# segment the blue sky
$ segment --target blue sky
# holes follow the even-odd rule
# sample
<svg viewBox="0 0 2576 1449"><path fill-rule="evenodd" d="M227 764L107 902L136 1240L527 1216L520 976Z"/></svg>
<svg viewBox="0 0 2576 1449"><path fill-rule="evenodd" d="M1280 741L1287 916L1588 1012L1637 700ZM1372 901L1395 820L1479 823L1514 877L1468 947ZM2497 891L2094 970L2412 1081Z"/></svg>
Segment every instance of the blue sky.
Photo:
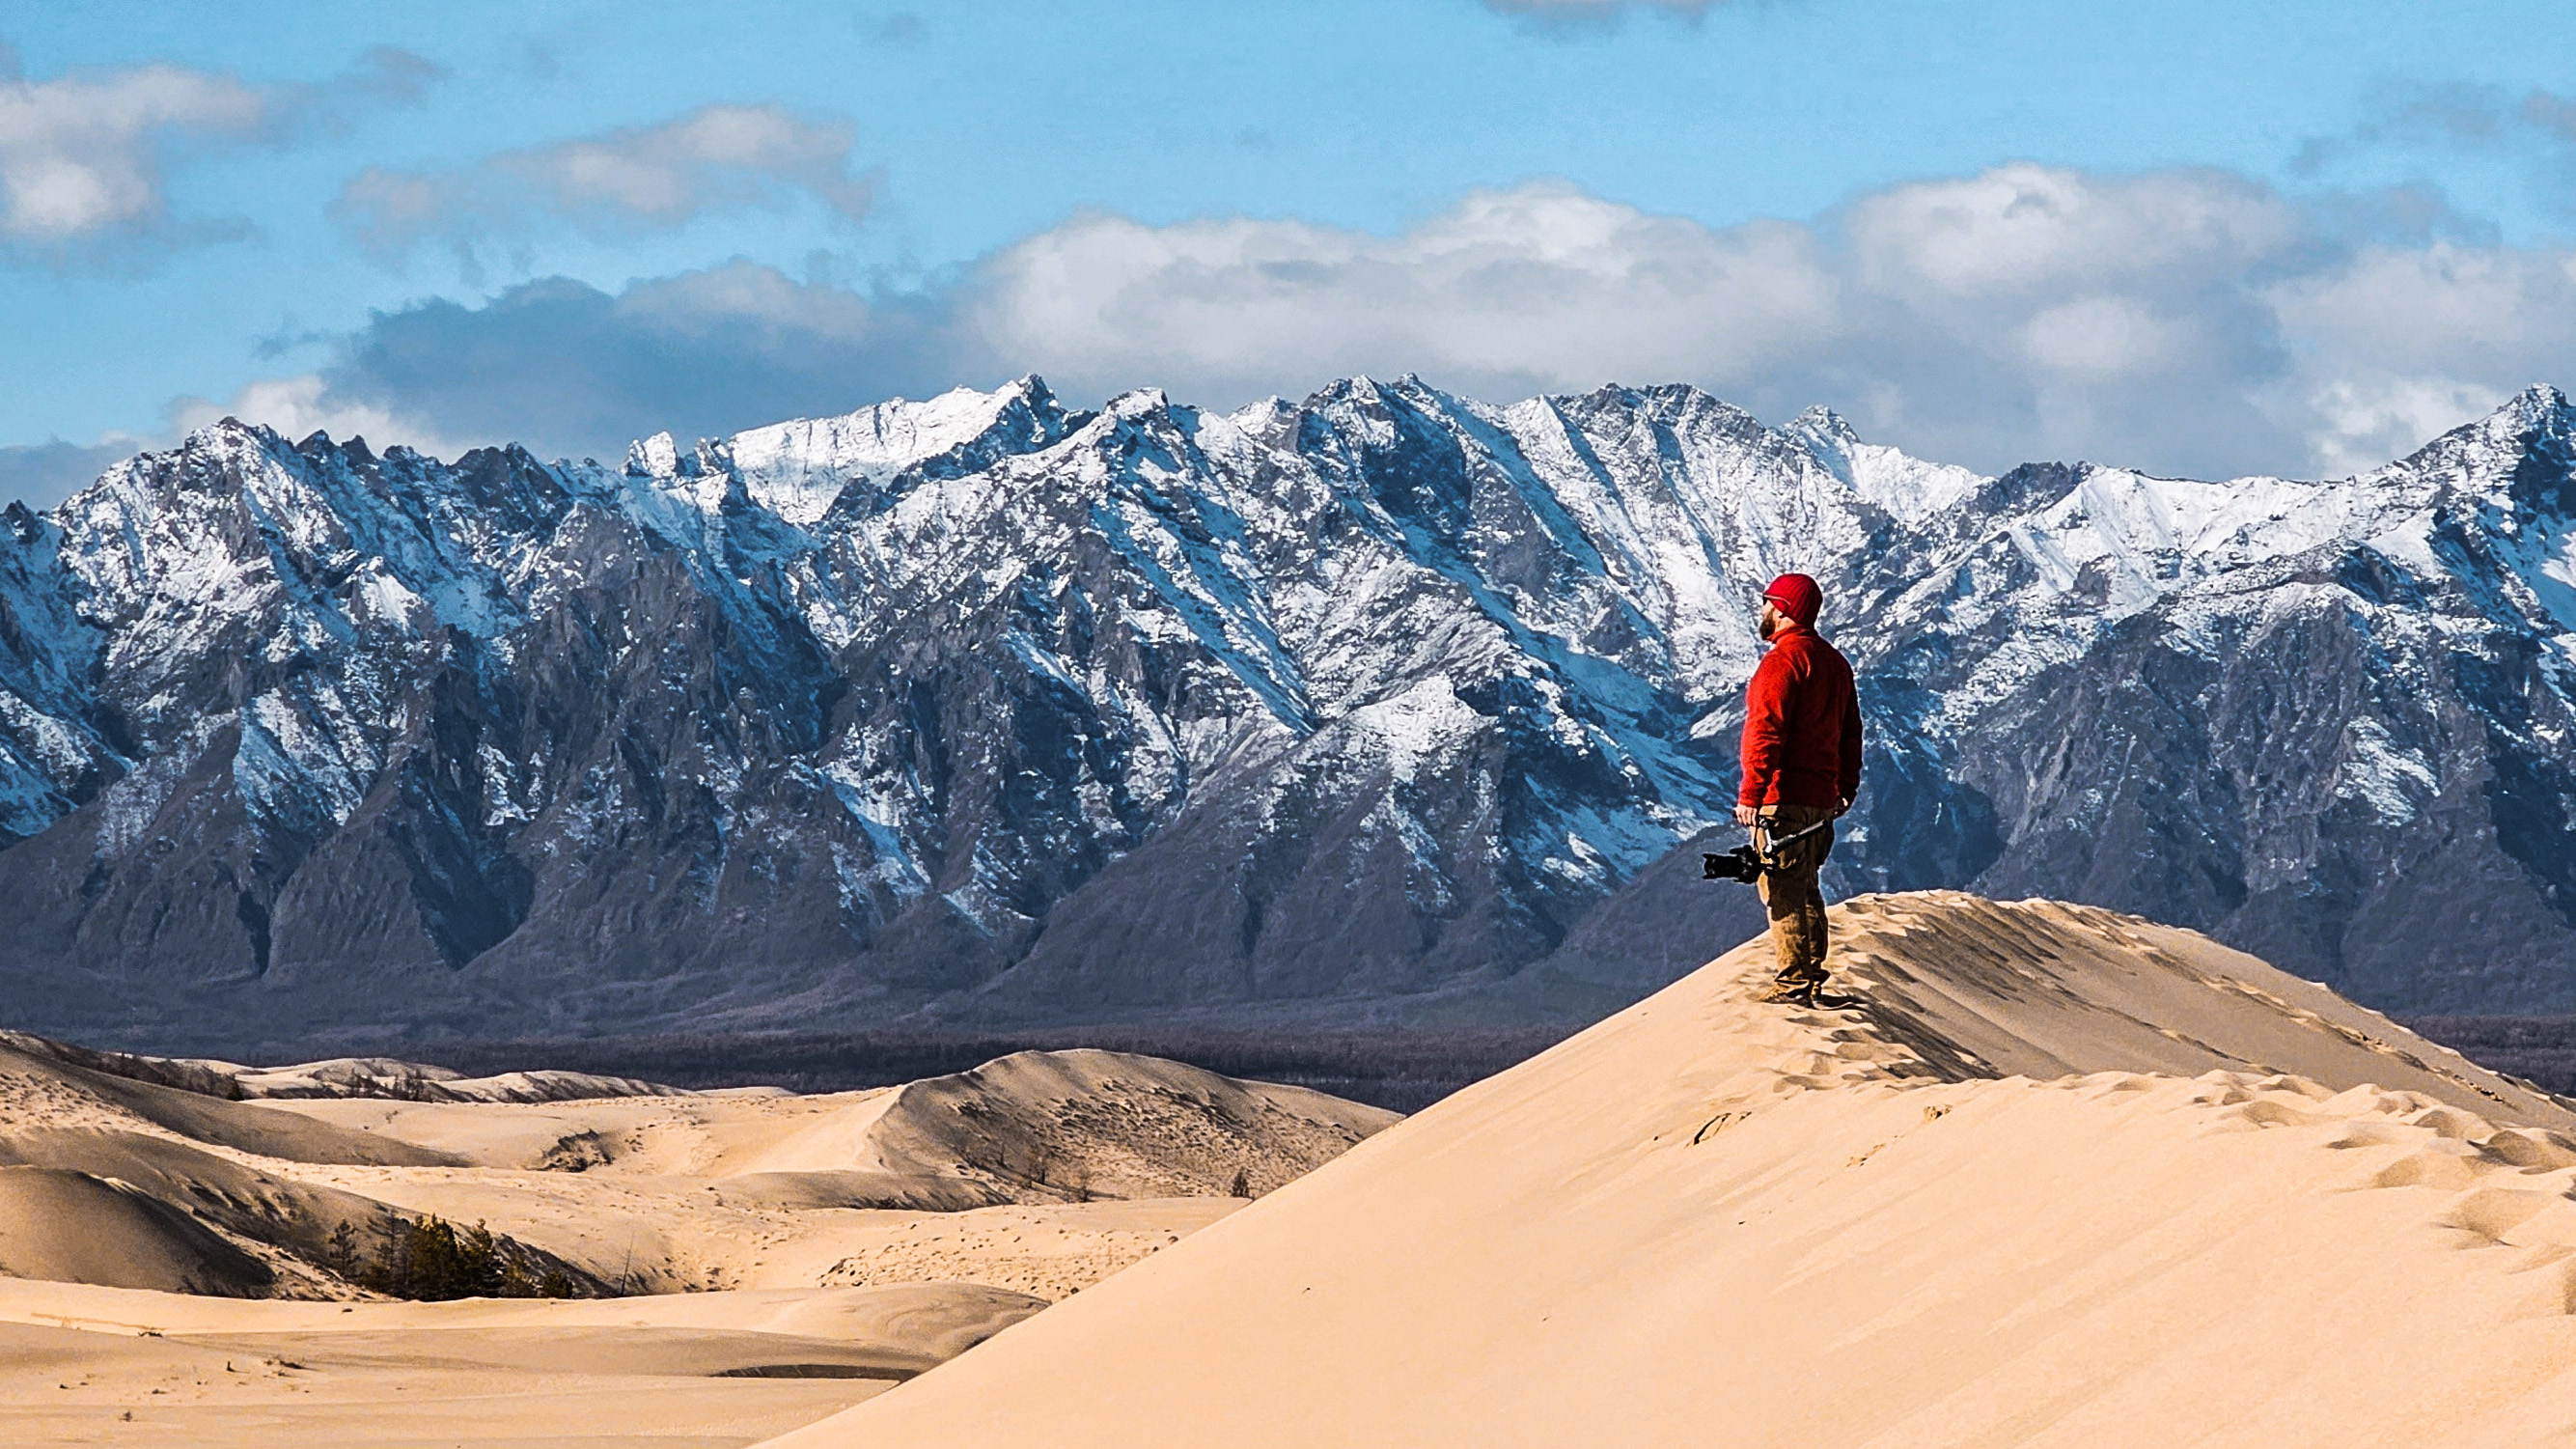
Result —
<svg viewBox="0 0 2576 1449"><path fill-rule="evenodd" d="M1403 372L1492 399L1615 382L1695 381L1772 419L1821 401L1876 439L1992 469L2029 457L2089 456L2181 473L2365 467L2537 380L2576 385L2576 42L2560 8L2541 4L2134 4L1743 0L1737 3L995 4L937 6L197 5L18 7L0 20L0 318L0 492L47 502L107 460L221 413L446 451L504 439L601 456L658 427L693 435L1037 371L1083 402L1141 384L1220 406L1358 371Z"/></svg>

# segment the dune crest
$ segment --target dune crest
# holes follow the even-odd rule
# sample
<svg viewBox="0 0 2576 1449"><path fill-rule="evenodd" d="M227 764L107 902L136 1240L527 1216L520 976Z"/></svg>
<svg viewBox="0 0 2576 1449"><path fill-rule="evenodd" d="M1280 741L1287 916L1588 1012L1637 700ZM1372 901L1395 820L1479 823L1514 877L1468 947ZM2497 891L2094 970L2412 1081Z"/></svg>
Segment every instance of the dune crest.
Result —
<svg viewBox="0 0 2576 1449"><path fill-rule="evenodd" d="M82 1067L92 1071L219 1098L237 1100L326 1097L378 1097L441 1102L538 1102L624 1096L695 1096L695 1091L630 1078L554 1070L517 1071L479 1079L436 1065L383 1057L339 1058L259 1068L210 1058L172 1058L88 1048L16 1031L0 1030L0 1046L25 1055Z"/></svg>
<svg viewBox="0 0 2576 1449"><path fill-rule="evenodd" d="M1835 908L1836 966L1867 1003L1847 1012L1759 1006L1769 947L1757 940L1552 1051L1450 1098L1174 1248L866 1405L774 1441L786 1446L1311 1444L2489 1444L2539 1442L2559 1432L2576 1368L2576 1116L2563 1101L2481 1069L2312 984L2192 934L2092 908L1929 893L1861 898Z"/></svg>

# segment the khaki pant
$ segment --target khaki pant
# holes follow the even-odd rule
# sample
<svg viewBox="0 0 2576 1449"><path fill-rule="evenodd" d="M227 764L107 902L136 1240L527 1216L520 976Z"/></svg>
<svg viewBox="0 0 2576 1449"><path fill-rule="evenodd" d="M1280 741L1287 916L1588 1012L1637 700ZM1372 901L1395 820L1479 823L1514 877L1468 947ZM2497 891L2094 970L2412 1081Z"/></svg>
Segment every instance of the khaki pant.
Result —
<svg viewBox="0 0 2576 1449"><path fill-rule="evenodd" d="M1777 978L1785 982L1823 983L1827 978L1828 924L1817 875L1833 844L1833 827L1828 826L1784 848L1777 857L1782 869L1765 872L1757 887L1768 911L1778 965ZM1771 839L1833 817L1830 809L1785 804L1762 809L1754 832L1757 847L1769 852Z"/></svg>

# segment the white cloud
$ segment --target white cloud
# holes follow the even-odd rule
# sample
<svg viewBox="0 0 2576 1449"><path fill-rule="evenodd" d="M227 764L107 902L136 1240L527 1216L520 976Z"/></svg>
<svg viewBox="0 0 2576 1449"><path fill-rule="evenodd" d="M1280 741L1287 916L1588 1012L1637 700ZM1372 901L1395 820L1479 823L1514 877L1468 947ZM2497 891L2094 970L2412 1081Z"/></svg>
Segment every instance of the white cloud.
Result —
<svg viewBox="0 0 2576 1449"><path fill-rule="evenodd" d="M779 107L712 105L659 125L613 130L594 136L499 153L460 171L426 172L371 168L349 182L333 208L364 244L394 254L435 236L468 248L490 236L522 234L542 221L562 223L593 237L612 238L680 227L707 211L725 207L778 204L804 195L855 221L872 205L872 181L852 172L853 131L847 122L801 118Z"/></svg>
<svg viewBox="0 0 2576 1449"><path fill-rule="evenodd" d="M148 231L167 220L158 156L165 145L183 138L242 139L256 134L270 121L272 102L264 93L227 78L165 64L34 81L0 75L0 237L39 248L58 248L114 233Z"/></svg>
<svg viewBox="0 0 2576 1449"><path fill-rule="evenodd" d="M1843 329L1833 278L1804 229L1773 223L1717 231L1593 198L1558 183L1472 194L1451 211L1392 238L1300 223L1228 220L1151 227L1120 217L1093 214L1023 241L989 260L970 283L964 321L991 354L1110 389L1111 379L1156 380L1228 396L1356 372L1424 371L1488 390L1592 383L1614 376L1734 375L1805 340Z"/></svg>
<svg viewBox="0 0 2576 1449"><path fill-rule="evenodd" d="M1844 412L1867 437L1994 471L2028 460L2090 458L2176 474L2341 472L2385 461L2535 381L2576 382L2576 256L2565 249L2352 239L2353 198L2294 201L2238 176L2196 170L2114 176L2014 165L1874 191L1813 222L1761 220L1723 228L1646 212L1553 182L1478 193L1392 236L1286 220L1206 219L1155 226L1104 213L1080 216L993 253L945 288L902 298L865 294L746 261L631 284L615 295L558 278L514 288L479 306L436 300L377 316L314 378L258 402L305 426L405 439L524 440L543 450L613 456L627 438L660 430L712 433L1038 371L1073 399L1152 384L1209 406L1307 392L1340 375L1420 372L1439 385L1495 400L1616 383L1692 382L1774 420L1820 402Z"/></svg>
<svg viewBox="0 0 2576 1449"><path fill-rule="evenodd" d="M282 142L310 132L343 129L370 110L415 104L444 71L418 56L389 46L372 48L344 72L319 82L255 87L232 77L165 64L67 74L33 82L21 75L13 52L0 44L0 245L21 256L61 263L94 256L111 243L241 234L247 225L234 220L183 222L169 215L164 164L180 154L254 142Z"/></svg>
<svg viewBox="0 0 2576 1449"><path fill-rule="evenodd" d="M1872 433L1935 457L1999 469L2030 458L2094 457L2174 472L2341 470L2371 448L2380 462L2534 381L2576 374L2576 264L2565 251L2346 243L2329 215L2237 175L2192 169L2117 176L2015 165L1871 192L1815 225L1766 220L1722 229L1646 213L1553 183L1485 193L1392 238L1292 222L1220 220L1151 227L1111 215L1082 217L998 253L965 286L959 322L1000 366L1041 371L1074 393L1152 382L1211 400L1303 389L1347 372L1416 371L1471 393L1585 389L1606 381L1690 380L1773 417L1821 400Z"/></svg>
<svg viewBox="0 0 2576 1449"><path fill-rule="evenodd" d="M310 374L252 381L221 404L199 397L176 398L165 410L173 438L230 416L247 423L265 424L290 440L300 440L319 429L342 441L361 436L378 452L397 444L439 457L452 458L475 445L447 440L421 419L399 416L390 409L335 393L321 376Z"/></svg>
<svg viewBox="0 0 2576 1449"><path fill-rule="evenodd" d="M2308 414L2318 467L2331 473L2366 468L2412 440L2488 407L2519 381L2576 382L2576 253L2563 249L2522 249L2438 241L2419 247L2370 246L2334 266L2288 279L2267 289L2267 298L2302 351L2302 364L2291 380L2290 410Z"/></svg>
<svg viewBox="0 0 2576 1449"><path fill-rule="evenodd" d="M2417 247L2369 246L2335 265L2287 279L2267 291L2287 323L2338 353L2358 358L2422 357L2447 369L2477 370L2501 361L2522 367L2567 365L2569 339L2576 336L2576 254L2566 250L2473 246L2444 240Z"/></svg>
<svg viewBox="0 0 2576 1449"><path fill-rule="evenodd" d="M2224 172L2188 169L2112 178L2024 163L1998 167L1972 177L1905 184L1863 197L1844 218L1860 278L1872 285L1926 298L1932 293L1978 298L2125 282L2240 276L2303 242L2310 228L2295 207L2259 184Z"/></svg>
<svg viewBox="0 0 2576 1449"><path fill-rule="evenodd" d="M2410 376L2373 379L2340 378L2323 380L2312 386L2302 401L2316 420L2309 439L2318 474L2333 476L2363 472L2413 449L2425 440L2495 408L2498 390L2491 384L2469 383L2438 376Z"/></svg>
<svg viewBox="0 0 2576 1449"><path fill-rule="evenodd" d="M2122 297L2086 296L2051 307L2034 315L2021 329L2022 344L2034 363L2077 380L2096 381L2151 371L2172 361L2183 343L2185 329L2154 315L2136 300Z"/></svg>

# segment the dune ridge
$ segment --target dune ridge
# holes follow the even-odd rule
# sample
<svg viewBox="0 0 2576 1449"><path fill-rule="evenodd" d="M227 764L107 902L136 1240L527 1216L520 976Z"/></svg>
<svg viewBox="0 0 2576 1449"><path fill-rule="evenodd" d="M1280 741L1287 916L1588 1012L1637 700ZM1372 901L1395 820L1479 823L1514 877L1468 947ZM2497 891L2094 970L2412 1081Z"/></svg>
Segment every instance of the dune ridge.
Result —
<svg viewBox="0 0 2576 1449"><path fill-rule="evenodd" d="M551 1070L515 1071L477 1079L441 1066L385 1057L349 1057L264 1067L207 1058L173 1058L96 1049L16 1031L0 1030L0 1046L24 1055L79 1066L95 1072L230 1100L356 1096L451 1102L536 1102L623 1096L693 1096L696 1091L619 1076Z"/></svg>
<svg viewBox="0 0 2576 1449"><path fill-rule="evenodd" d="M1448 1099L1120 1276L855 1409L772 1441L788 1446L1571 1443L1807 1445L2529 1444L2560 1436L2576 1368L2576 1119L2565 1101L2482 1069L2325 990L2190 933L2091 908L1924 893L1860 898L1835 907L1836 966L1866 1002L1845 1012L1759 1006L1769 947L1759 940L1537 1058Z"/></svg>

